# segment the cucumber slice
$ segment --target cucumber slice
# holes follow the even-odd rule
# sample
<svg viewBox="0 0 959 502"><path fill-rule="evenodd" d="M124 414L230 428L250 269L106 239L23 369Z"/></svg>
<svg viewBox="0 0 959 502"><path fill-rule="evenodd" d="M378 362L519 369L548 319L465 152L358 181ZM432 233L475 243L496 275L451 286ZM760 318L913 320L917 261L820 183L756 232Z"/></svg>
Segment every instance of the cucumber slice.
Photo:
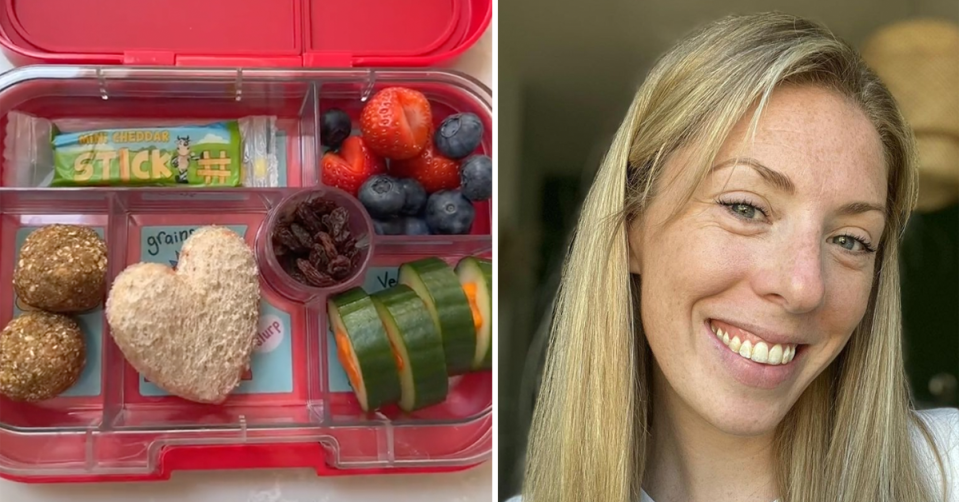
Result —
<svg viewBox="0 0 959 502"><path fill-rule="evenodd" d="M412 289L404 285L399 285L373 294L371 298L401 364L399 370L401 390L400 408L406 411L411 411L442 402L448 395L448 378L442 340L423 301Z"/></svg>
<svg viewBox="0 0 959 502"><path fill-rule="evenodd" d="M374 410L382 406L398 402L401 396L401 391L398 367L390 341L376 308L368 295L360 288L353 288L328 300L328 313L330 326L335 336L338 357L348 376L351 384L363 410L367 411Z"/></svg>
<svg viewBox="0 0 959 502"><path fill-rule="evenodd" d="M442 338L447 367L450 375L466 374L471 368L476 350L476 333L469 302L453 269L439 258L431 257L404 264L400 268L398 282L412 288L425 304Z"/></svg>
<svg viewBox="0 0 959 502"><path fill-rule="evenodd" d="M455 269L461 284L469 300L474 319L475 330L477 341L472 366L473 370L492 369L492 265L490 261L474 257L467 257L460 260Z"/></svg>

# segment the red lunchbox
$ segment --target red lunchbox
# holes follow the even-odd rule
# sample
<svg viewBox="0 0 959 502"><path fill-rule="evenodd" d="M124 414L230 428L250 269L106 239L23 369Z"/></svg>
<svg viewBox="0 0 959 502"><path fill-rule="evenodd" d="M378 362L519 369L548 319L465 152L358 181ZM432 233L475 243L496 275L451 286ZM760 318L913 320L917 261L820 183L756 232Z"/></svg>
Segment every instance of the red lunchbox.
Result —
<svg viewBox="0 0 959 502"><path fill-rule="evenodd" d="M416 88L430 99L435 124L454 112L475 112L486 126L480 152L492 154L492 98L490 89L468 76L430 67L460 55L481 37L491 20L492 0L245 0L170 0L163 2L44 0L4 0L0 14L0 48L18 68L0 76L0 158L0 310L0 327L20 312L10 287L17 249L31 229L48 223L79 223L96 227L108 245L109 281L132 263L146 260L175 262L179 244L197 226L215 224L232 227L254 248L270 213L286 198L305 189L322 189L320 115L327 108L340 107L356 119L366 99L387 86ZM38 403L20 403L0 397L0 477L25 482L65 482L161 480L178 470L308 467L323 475L459 471L490 459L492 447L492 373L486 370L451 378L446 401L408 414L394 407L365 413L350 390L328 329L325 294L292 301L263 281L260 330L252 366L241 385L223 405L201 405L168 395L137 374L112 341L102 308L78 317L87 337L88 362L79 382L60 397ZM64 131L86 125L205 123L254 115L275 117L279 182L264 188L51 188L25 182L34 178L11 170L37 168L15 158L6 133L12 112L47 119ZM398 264L432 255L454 264L465 255L492 258L491 201L476 204L476 218L470 236L371 236L373 250L360 282L371 292L394 283Z"/></svg>

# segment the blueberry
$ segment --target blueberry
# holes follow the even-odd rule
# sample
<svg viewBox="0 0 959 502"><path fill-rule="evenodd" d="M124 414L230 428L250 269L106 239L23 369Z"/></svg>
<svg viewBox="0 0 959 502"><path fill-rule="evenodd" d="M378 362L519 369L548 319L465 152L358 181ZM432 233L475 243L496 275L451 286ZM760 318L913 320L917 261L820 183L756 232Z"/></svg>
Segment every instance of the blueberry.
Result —
<svg viewBox="0 0 959 502"><path fill-rule="evenodd" d="M350 136L352 129L351 119L347 113L337 108L331 108L323 113L321 119L321 140L324 145L329 147L334 150L338 149L346 138Z"/></svg>
<svg viewBox="0 0 959 502"><path fill-rule="evenodd" d="M444 155L452 159L460 159L469 155L480 145L484 132L484 125L474 113L462 113L449 116L443 121L434 135L434 143L437 149Z"/></svg>
<svg viewBox="0 0 959 502"><path fill-rule="evenodd" d="M384 220L373 220L374 229L376 234L381 235L402 235L404 232L404 221L400 218L391 218Z"/></svg>
<svg viewBox="0 0 959 502"><path fill-rule="evenodd" d="M461 167L461 188L464 196L473 201L480 201L489 199L492 195L492 165L490 157L483 155L475 155L465 160Z"/></svg>
<svg viewBox="0 0 959 502"><path fill-rule="evenodd" d="M427 195L424 188L417 180L410 178L398 179L398 181L405 196L405 202L400 212L400 214L414 216L419 215L422 211L427 199Z"/></svg>
<svg viewBox="0 0 959 502"><path fill-rule="evenodd" d="M402 218L404 226L403 233L406 235L428 235L431 233L429 227L424 219L413 217Z"/></svg>
<svg viewBox="0 0 959 502"><path fill-rule="evenodd" d="M364 182L359 191L358 198L373 218L382 219L397 215L405 201L404 193L396 179L387 175L374 175Z"/></svg>
<svg viewBox="0 0 959 502"><path fill-rule="evenodd" d="M426 215L426 221L431 231L437 234L465 234L470 231L475 215L475 211L470 201L464 197L459 190L441 190L430 196L427 202Z"/></svg>

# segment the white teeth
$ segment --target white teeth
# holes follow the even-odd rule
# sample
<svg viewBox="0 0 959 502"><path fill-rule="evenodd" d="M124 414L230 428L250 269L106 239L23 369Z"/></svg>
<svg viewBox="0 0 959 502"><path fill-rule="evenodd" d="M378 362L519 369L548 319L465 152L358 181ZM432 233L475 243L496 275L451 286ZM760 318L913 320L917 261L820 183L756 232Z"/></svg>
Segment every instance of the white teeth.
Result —
<svg viewBox="0 0 959 502"><path fill-rule="evenodd" d="M741 346L741 342L738 336L734 336L731 340L728 345L730 349L734 352L739 352Z"/></svg>
<svg viewBox="0 0 959 502"><path fill-rule="evenodd" d="M762 342L758 342L754 347L752 353L751 358L754 362L761 363L767 363L768 353L768 347L766 343Z"/></svg>
<svg viewBox="0 0 959 502"><path fill-rule="evenodd" d="M732 351L745 358L761 364L774 365L786 364L793 360L795 354L796 346L791 344L771 344L761 341L754 344L748 340L742 340L737 336L730 337L729 333L710 324L710 327L717 337Z"/></svg>
<svg viewBox="0 0 959 502"><path fill-rule="evenodd" d="M769 351L767 359L767 364L773 365L777 365L781 363L784 353L782 345L776 343Z"/></svg>

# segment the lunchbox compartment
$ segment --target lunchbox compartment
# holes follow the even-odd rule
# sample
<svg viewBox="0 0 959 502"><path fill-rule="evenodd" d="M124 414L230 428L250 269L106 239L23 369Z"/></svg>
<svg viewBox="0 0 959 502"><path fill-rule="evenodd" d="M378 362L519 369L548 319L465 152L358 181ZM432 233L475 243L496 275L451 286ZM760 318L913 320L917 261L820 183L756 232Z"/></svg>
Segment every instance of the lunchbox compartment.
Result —
<svg viewBox="0 0 959 502"><path fill-rule="evenodd" d="M21 69L13 74L0 75L0 133L4 136L0 146L0 187L36 188L22 181L39 177L21 172L10 173L16 166L10 161L23 159L10 149L16 138L8 137L9 113L20 113L49 120L63 133L112 128L155 126L198 125L253 116L276 116L276 153L281 162L280 187L312 186L321 182L320 160L325 150L319 134L321 113L331 108L341 108L350 115L357 131L362 106L376 92L391 86L411 87L423 93L430 100L435 126L454 113L471 112L484 122L485 132L478 153L492 156L492 131L491 98L480 83L458 74L440 71L363 70L293 71L269 70L176 70L153 68L78 68L70 70L41 66ZM490 235L489 215L492 209L487 201L474 204L479 215L471 233L479 235Z"/></svg>
<svg viewBox="0 0 959 502"><path fill-rule="evenodd" d="M29 227L52 223L67 223L90 225L108 242L112 242L109 233L110 201L102 195L86 193L61 194L55 200L35 193L0 193L0 283L8 285L0 289L0 298L2 325L7 325L15 306L12 284L16 250L30 232ZM82 428L98 425L102 420L103 401L100 396L101 380L95 369L87 368L76 385L56 398L36 404L9 403L0 396L0 424L21 428ZM75 318L85 331L101 322L97 313L85 313ZM87 348L91 351L99 351L99 340L87 339Z"/></svg>
<svg viewBox="0 0 959 502"><path fill-rule="evenodd" d="M40 76L0 90L0 132L5 133L0 149L4 161L0 168L0 186L25 188L38 186L26 181L44 178L43 174L11 173L13 169L50 169L50 164L31 165L14 146L17 141L8 114L14 112L51 121L61 133L70 133L115 128L201 125L253 116L276 117L276 155L283 166L279 175L281 186L308 186L317 183L317 152L319 148L317 130L317 95L319 84L308 79L284 80L252 75L244 77L241 72L195 72L177 77L166 70L144 70L126 79L113 68L88 72L87 78L65 80ZM27 68L27 72L49 73L48 67ZM35 144L46 138L30 138Z"/></svg>
<svg viewBox="0 0 959 502"><path fill-rule="evenodd" d="M201 405L167 395L138 376L111 339L103 310L84 315L98 317L103 330L98 343L89 343L87 387L38 404L17 403L0 396L0 475L26 480L56 481L164 478L174 468L196 468L176 452L204 446L276 445L277 457L306 445L320 445L305 467L362 472L377 469L425 468L454 470L488 459L492 446L492 374L488 370L452 378L449 397L442 403L407 414L393 406L364 414L341 372L327 325L326 292L304 301L289 298L261 279L262 298L270 306L261 310L261 318L282 323L284 337L277 342L275 324L261 322L262 340L270 349L253 357L271 358L266 371L255 360L250 376L223 405ZM284 139L285 186L266 188L97 187L93 188L46 188L0 184L0 281L10 285L18 242L33 227L51 223L75 223L99 227L108 247L108 285L127 266L142 260L170 262L192 227L215 224L234 228L254 250L263 224L281 201L293 194L323 187L319 160L324 149L319 136L319 115L327 107L341 107L356 118L365 99L384 86L401 85L423 90L433 104L437 123L452 112L475 112L488 127L480 151L492 154L490 91L466 77L439 71L179 70L144 68L31 67L0 76L0 131L5 130L8 113L19 112L53 120L61 129L206 122L256 115L273 115ZM472 235L372 236L373 253L363 273L368 286L404 262L435 255L454 265L462 256L492 257L490 202L477 204ZM0 326L15 316L12 288L0 288ZM268 384L256 379L262 370L271 374ZM0 167L0 180L17 179ZM251 455L247 467L260 463Z"/></svg>

